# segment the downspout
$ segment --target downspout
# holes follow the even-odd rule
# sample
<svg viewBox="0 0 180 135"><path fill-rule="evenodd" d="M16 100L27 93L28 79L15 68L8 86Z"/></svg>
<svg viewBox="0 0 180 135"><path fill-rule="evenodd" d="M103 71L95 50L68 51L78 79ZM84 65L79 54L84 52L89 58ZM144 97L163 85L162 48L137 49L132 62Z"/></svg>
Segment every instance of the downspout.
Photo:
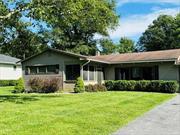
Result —
<svg viewBox="0 0 180 135"><path fill-rule="evenodd" d="M90 63L90 60L89 60L81 66L81 74L83 80L83 67Z"/></svg>
<svg viewBox="0 0 180 135"><path fill-rule="evenodd" d="M87 62L82 65L82 68L86 65L90 63L90 60L87 61Z"/></svg>
<svg viewBox="0 0 180 135"><path fill-rule="evenodd" d="M179 76L179 81L178 79L179 85L179 91L178 91L180 94L180 65L178 66Z"/></svg>

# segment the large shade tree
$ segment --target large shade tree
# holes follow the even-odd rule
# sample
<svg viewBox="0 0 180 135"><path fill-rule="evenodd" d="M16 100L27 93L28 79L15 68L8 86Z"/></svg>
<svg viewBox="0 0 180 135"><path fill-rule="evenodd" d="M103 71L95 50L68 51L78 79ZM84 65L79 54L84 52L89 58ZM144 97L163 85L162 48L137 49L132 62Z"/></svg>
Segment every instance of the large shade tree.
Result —
<svg viewBox="0 0 180 135"><path fill-rule="evenodd" d="M96 40L93 38L96 33L106 36L108 36L108 29L114 29L118 24L118 17L115 11L115 4L114 0L30 0L32 1L19 0L17 4L14 9L6 13L0 14L0 21L5 20L11 20L12 17L20 14L33 19L34 20L41 22L43 21L48 28L48 30L41 32L41 36L43 37L46 42L48 42L51 47L64 50L72 51L78 53L89 55L90 54L94 54L97 49L96 44ZM42 23L35 23L31 25L37 25Z"/></svg>
<svg viewBox="0 0 180 135"><path fill-rule="evenodd" d="M25 22L22 21L21 18L23 16L21 12L15 12L16 9L13 10L15 11L11 11L8 7L7 3L0 1L0 17L1 15L0 22L0 53L6 54L8 55L22 59L29 57L41 51L47 47L46 43L45 42L42 37L37 34L38 33L33 33L32 31L28 30L28 28L30 25L29 23ZM14 6L17 7L21 3L14 3Z"/></svg>
<svg viewBox="0 0 180 135"><path fill-rule="evenodd" d="M138 46L140 51L151 51L158 50L173 49L180 48L180 12L178 15L174 17L169 15L161 15L155 20L153 22L143 34L140 38L139 41Z"/></svg>

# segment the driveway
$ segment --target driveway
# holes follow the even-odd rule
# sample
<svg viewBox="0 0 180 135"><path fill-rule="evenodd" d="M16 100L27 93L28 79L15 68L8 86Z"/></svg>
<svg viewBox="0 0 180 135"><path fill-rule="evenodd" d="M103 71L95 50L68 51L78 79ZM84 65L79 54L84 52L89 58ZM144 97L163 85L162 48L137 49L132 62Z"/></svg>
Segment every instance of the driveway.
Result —
<svg viewBox="0 0 180 135"><path fill-rule="evenodd" d="M120 130L113 134L114 135L180 135L180 95L179 93L176 97L162 104L150 111L146 113L141 117L138 118L130 123L126 126L120 129Z"/></svg>

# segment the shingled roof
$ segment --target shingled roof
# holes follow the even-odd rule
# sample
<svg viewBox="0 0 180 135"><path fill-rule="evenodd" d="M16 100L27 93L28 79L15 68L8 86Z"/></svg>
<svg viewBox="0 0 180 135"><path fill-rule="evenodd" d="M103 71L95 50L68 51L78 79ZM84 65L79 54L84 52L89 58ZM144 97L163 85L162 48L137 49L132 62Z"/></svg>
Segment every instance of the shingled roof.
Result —
<svg viewBox="0 0 180 135"><path fill-rule="evenodd" d="M103 61L110 64L114 64L129 63L133 63L148 62L152 62L169 61L178 61L179 64L180 50L180 49L173 49L171 50L154 51L146 52L133 53L117 54L105 55L95 56L87 57L90 59L98 61Z"/></svg>
<svg viewBox="0 0 180 135"><path fill-rule="evenodd" d="M0 63L3 64L15 64L19 61L21 60L10 56L9 56L2 54L0 54Z"/></svg>

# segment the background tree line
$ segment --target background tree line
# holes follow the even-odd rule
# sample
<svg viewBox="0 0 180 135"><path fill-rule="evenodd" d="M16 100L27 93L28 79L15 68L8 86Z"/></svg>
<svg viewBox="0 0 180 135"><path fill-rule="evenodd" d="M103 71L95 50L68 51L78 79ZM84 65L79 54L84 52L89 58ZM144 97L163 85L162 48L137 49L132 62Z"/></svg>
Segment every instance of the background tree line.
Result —
<svg viewBox="0 0 180 135"><path fill-rule="evenodd" d="M131 40L127 38L122 38L116 45L110 38L109 40L108 29L115 29L119 22L119 15L116 14L116 4L114 0L51 0L0 0L0 53L6 54L23 59L39 52L49 47L64 50L66 50L86 55L94 55L97 50L100 50L103 54L132 52L137 51L141 51L158 50L167 49L180 48L180 13L175 17L164 15L161 16L152 23L140 38L138 44L136 44ZM99 40L93 38L97 33L107 38ZM98 43L101 46L97 46Z"/></svg>

